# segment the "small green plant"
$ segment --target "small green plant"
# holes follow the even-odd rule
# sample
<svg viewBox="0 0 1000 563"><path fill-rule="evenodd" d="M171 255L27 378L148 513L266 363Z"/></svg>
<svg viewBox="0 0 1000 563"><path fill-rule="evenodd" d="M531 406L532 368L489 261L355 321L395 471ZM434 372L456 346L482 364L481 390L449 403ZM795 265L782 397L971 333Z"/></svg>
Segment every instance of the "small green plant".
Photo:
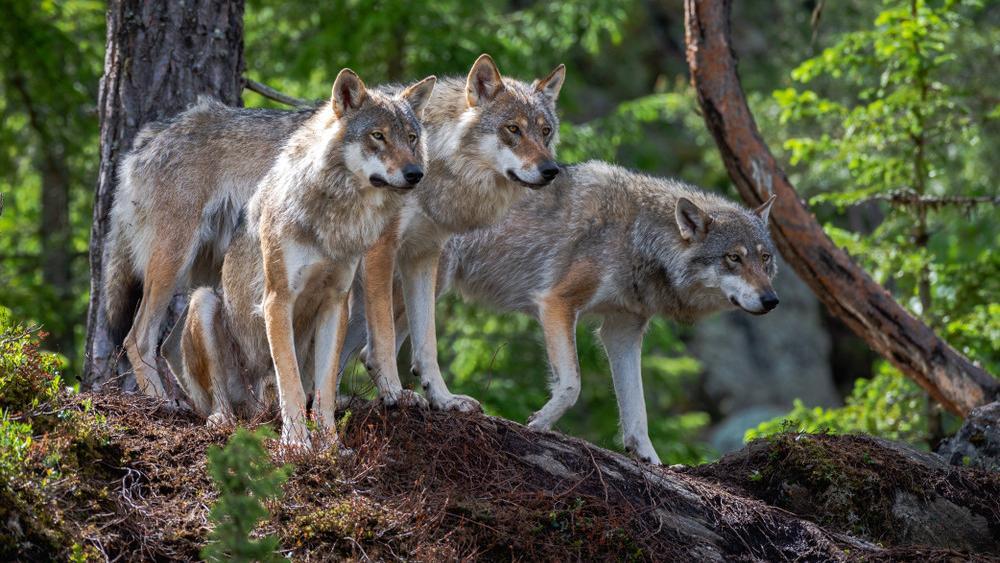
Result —
<svg viewBox="0 0 1000 563"><path fill-rule="evenodd" d="M209 536L209 541L200 554L206 561L285 561L278 553L278 537L266 536L257 540L251 539L250 535L261 520L268 518L269 513L263 501L277 496L292 470L290 465L274 467L263 444L265 439L274 438L274 434L265 426L254 432L241 428L237 430L224 448L213 446L208 453L209 472L220 493L219 499L212 507L209 518L215 525Z"/></svg>

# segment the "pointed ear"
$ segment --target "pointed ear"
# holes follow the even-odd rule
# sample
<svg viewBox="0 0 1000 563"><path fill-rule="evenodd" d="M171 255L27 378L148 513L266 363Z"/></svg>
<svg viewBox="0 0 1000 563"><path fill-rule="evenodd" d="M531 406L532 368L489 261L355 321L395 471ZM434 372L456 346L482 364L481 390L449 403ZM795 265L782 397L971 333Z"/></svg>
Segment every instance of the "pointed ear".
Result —
<svg viewBox="0 0 1000 563"><path fill-rule="evenodd" d="M418 118L422 118L423 111L430 99L436 83L436 76L430 76L408 87L401 93L401 97L407 101L413 109Z"/></svg>
<svg viewBox="0 0 1000 563"><path fill-rule="evenodd" d="M482 54L475 62L467 78L466 94L469 107L475 107L491 100L504 89L502 79L494 60L487 54Z"/></svg>
<svg viewBox="0 0 1000 563"><path fill-rule="evenodd" d="M566 73L566 68L564 64L560 64L544 78L536 81L535 88L536 92L542 93L554 103L557 99L560 91L565 79Z"/></svg>
<svg viewBox="0 0 1000 563"><path fill-rule="evenodd" d="M361 107L366 98L366 88L363 82L355 72L347 68L345 68L340 71L333 85L331 102L335 113L338 118L342 117L346 114Z"/></svg>
<svg viewBox="0 0 1000 563"><path fill-rule="evenodd" d="M714 222L712 218L695 204L687 198L682 197L677 200L675 211L675 219L677 223L681 237L686 241L704 239L710 226Z"/></svg>
<svg viewBox="0 0 1000 563"><path fill-rule="evenodd" d="M769 213L771 208L773 204L776 199L776 194L772 194L770 198L760 206L753 211L756 215L760 217L764 223L768 223Z"/></svg>

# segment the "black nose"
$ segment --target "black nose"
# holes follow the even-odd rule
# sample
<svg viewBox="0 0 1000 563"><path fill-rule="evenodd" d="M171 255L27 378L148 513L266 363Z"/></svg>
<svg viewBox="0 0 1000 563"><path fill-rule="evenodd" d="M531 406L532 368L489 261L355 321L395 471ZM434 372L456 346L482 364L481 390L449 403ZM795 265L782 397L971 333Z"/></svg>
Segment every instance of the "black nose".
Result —
<svg viewBox="0 0 1000 563"><path fill-rule="evenodd" d="M778 296L772 291L765 294L761 297L761 303L765 310L770 311L774 309L778 306L779 302Z"/></svg>
<svg viewBox="0 0 1000 563"><path fill-rule="evenodd" d="M551 181L559 172L559 167L555 162L551 161L547 161L539 165L539 171L543 178L547 181Z"/></svg>
<svg viewBox="0 0 1000 563"><path fill-rule="evenodd" d="M405 179L410 185L414 185L420 182L424 175L421 167L413 164L410 164L403 168L403 175Z"/></svg>

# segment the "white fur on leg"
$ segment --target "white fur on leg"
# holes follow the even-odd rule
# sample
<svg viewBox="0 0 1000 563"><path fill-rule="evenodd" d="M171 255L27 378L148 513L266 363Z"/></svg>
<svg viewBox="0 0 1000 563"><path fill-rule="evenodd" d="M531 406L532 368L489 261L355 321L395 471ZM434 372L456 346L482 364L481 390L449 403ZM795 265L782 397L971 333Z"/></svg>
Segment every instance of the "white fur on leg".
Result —
<svg viewBox="0 0 1000 563"><path fill-rule="evenodd" d="M466 412L481 411L480 403L471 397L451 393L443 379L437 361L437 346L435 328L435 259L423 260L405 269L403 278L404 300L408 316L413 352L413 371L419 378L432 407L439 410L450 410Z"/></svg>
<svg viewBox="0 0 1000 563"><path fill-rule="evenodd" d="M344 316L348 314L343 294L331 294L328 298L329 302L324 304L324 310L317 321L314 350L314 391L314 411L322 428L331 434L330 440L336 441L336 389L339 367L339 358L345 331L341 330Z"/></svg>
<svg viewBox="0 0 1000 563"><path fill-rule="evenodd" d="M641 373L641 346L646 320L627 315L605 316L599 334L608 356L611 367L615 390L619 406L624 445L626 449L643 461L653 464L660 465L660 460L649 438L647 417Z"/></svg>

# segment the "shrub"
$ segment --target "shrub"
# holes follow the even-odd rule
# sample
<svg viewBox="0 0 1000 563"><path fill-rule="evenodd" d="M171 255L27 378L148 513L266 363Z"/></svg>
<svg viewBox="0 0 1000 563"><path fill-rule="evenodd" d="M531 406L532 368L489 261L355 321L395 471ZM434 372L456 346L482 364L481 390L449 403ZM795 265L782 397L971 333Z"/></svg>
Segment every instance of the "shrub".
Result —
<svg viewBox="0 0 1000 563"><path fill-rule="evenodd" d="M259 521L270 516L262 501L277 496L292 470L291 466L274 467L263 444L264 439L275 437L265 426L254 433L240 427L230 439L225 448L214 446L208 452L209 472L220 493L220 497L211 509L209 519L216 524L209 536L209 542L201 552L201 556L207 561L285 561L278 553L278 539L274 536L267 536L255 541L250 536Z"/></svg>

